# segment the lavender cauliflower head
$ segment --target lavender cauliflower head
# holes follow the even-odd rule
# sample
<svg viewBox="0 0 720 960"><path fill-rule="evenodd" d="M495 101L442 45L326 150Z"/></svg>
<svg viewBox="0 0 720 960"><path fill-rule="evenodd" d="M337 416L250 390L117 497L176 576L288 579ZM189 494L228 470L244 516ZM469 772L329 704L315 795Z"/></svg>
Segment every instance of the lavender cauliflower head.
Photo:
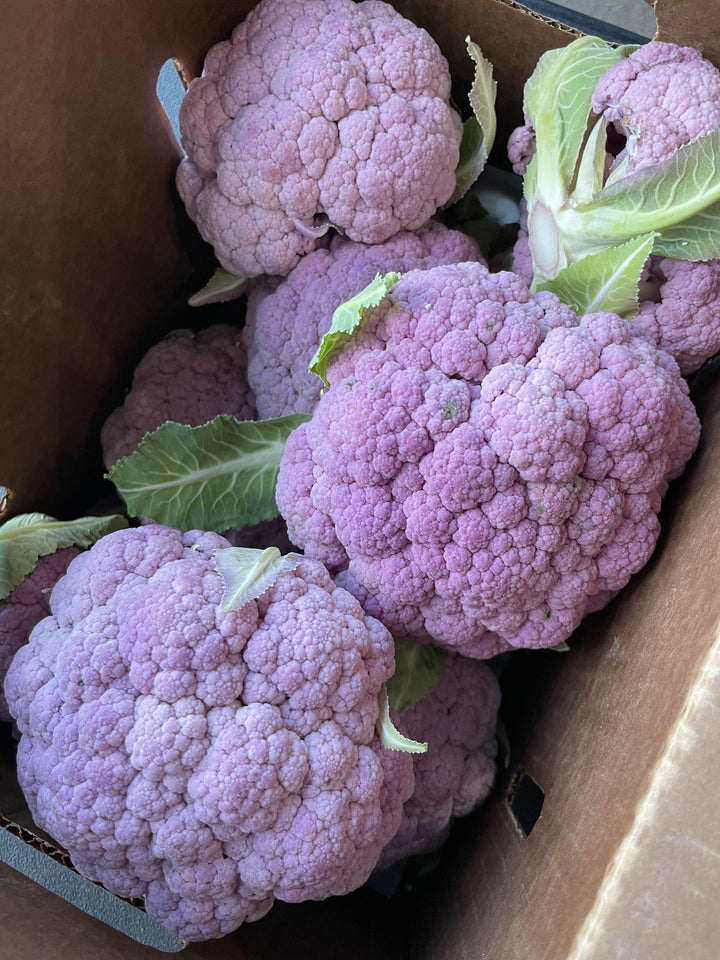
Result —
<svg viewBox="0 0 720 960"><path fill-rule="evenodd" d="M610 133L608 143L613 149L606 157L606 175L625 176L663 162L682 146L720 127L720 71L694 48L656 41L646 44L611 67L598 81L592 99L592 111L606 120ZM684 375L697 370L705 360L720 351L720 261L695 262L651 257L646 267L646 277L640 288L641 306L635 327L676 359ZM515 172L523 176L535 151L535 134L528 123L512 132L508 144L508 155ZM527 233L527 211L514 251L516 269L529 283L532 278L532 264Z"/></svg>
<svg viewBox="0 0 720 960"><path fill-rule="evenodd" d="M319 249L305 256L284 281L266 281L253 289L249 296L245 334L248 351L248 379L255 395L259 418L263 419L312 411L320 396L322 380L307 369L322 337L329 330L334 309L364 288L377 273L399 272L464 261L484 261L474 240L457 231L449 230L433 220L416 233L403 231L381 244L359 244L336 236L327 249Z"/></svg>
<svg viewBox="0 0 720 960"><path fill-rule="evenodd" d="M432 691L420 701L406 707L400 714L398 725L406 735L418 741L428 741L428 750L414 759L415 786L412 796L405 802L400 829L383 851L378 867L382 868L412 855L429 853L439 848L447 837L453 819L471 813L486 799L494 783L496 744L495 732L500 701L500 690L496 677L485 663L458 656L448 655L446 668Z"/></svg>
<svg viewBox="0 0 720 960"><path fill-rule="evenodd" d="M345 893L364 882L399 825L403 803L413 789L411 757L381 747L375 730L379 693L394 668L393 640L382 625L364 614L355 598L334 584L321 564L300 558L296 569L281 574L262 596L229 613L220 609L224 583L215 568L215 552L229 546L220 535L147 526L110 534L73 561L51 595L51 615L40 622L7 671L6 696L19 730L18 777L36 822L68 850L77 869L122 897L144 897L147 912L189 941L217 937L265 914L275 898L293 902Z"/></svg>
<svg viewBox="0 0 720 960"><path fill-rule="evenodd" d="M39 559L33 571L24 578L0 604L0 720L9 722L11 718L4 695L2 684L10 663L18 649L26 643L33 627L49 613L49 598L50 590L65 572L70 561L80 552L79 548L70 547L58 550Z"/></svg>
<svg viewBox="0 0 720 960"><path fill-rule="evenodd" d="M247 383L247 355L240 331L228 325L214 325L196 334L186 331L176 331L150 349L135 370L132 386L123 404L113 412L103 426L101 438L105 463L108 469L119 459L132 453L146 433L154 430L169 420L196 426L203 424L220 414L229 414L240 420L254 419L256 414L254 397Z"/></svg>
<svg viewBox="0 0 720 960"><path fill-rule="evenodd" d="M242 276L287 275L302 256L314 249L329 220L351 240L378 244L403 229L416 230L453 194L462 132L459 116L449 105L450 79L447 62L430 36L380 0L262 0L226 41L209 50L202 77L192 82L180 108L180 131L187 156L176 173L179 192L203 237L214 246L218 260L229 271Z"/></svg>
<svg viewBox="0 0 720 960"><path fill-rule="evenodd" d="M330 386L309 420L289 436L280 470L276 497L292 541L337 570L348 568L347 584L395 635L427 639L470 656L484 658L513 647L547 647L566 639L585 614L608 600L650 558L659 532L658 509L669 479L679 474L696 445L700 426L675 362L614 314L600 313L578 318L549 292L531 295L522 280L510 273L490 274L482 265L469 263L408 273L363 323L360 333L327 369Z"/></svg>

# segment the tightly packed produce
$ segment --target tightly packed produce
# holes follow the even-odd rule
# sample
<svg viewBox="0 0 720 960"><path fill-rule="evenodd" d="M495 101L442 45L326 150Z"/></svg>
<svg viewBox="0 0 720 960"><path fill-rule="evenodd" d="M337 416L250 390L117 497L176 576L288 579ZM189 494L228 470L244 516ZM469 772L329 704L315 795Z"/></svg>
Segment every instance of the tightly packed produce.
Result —
<svg viewBox="0 0 720 960"><path fill-rule="evenodd" d="M697 448L700 426L685 377L720 350L720 151L720 73L695 51L665 43L616 48L590 37L544 54L525 88L525 123L511 135L507 156L524 188L514 249L479 248L457 207L486 162L495 134L492 70L468 38L475 73L465 122L451 101L449 67L432 37L380 0L262 0L228 39L212 48L180 107L183 158L176 183L191 219L216 253L225 290L249 295L224 307L223 321L172 332L141 360L124 402L101 430L104 460L128 514L59 521L38 512L0 523L0 675L5 676L0 718L14 721L19 781L36 822L67 850L77 870L119 896L143 898L146 912L189 941L219 937L266 914L276 899L294 903L349 893L380 869L441 847L455 818L476 810L494 786L500 686L489 659L515 649L556 647L646 564L659 540L661 499Z"/></svg>

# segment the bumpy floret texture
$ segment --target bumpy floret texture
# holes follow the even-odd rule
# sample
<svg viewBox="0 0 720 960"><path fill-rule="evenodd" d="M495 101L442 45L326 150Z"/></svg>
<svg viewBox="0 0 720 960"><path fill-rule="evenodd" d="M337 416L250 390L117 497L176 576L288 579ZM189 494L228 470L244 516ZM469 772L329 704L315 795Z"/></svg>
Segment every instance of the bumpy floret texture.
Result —
<svg viewBox="0 0 720 960"><path fill-rule="evenodd" d="M357 338L328 369L330 388L317 404L312 419L289 436L277 486L277 501L294 542L336 569L348 568L349 581L394 634L427 639L480 659L513 647L545 647L566 639L587 611L605 603L649 559L659 532L657 514L668 480L679 473L698 442L699 424L675 361L613 314L601 313L578 319L549 292L531 296L522 281L511 273L489 274L480 264L461 264L408 273L368 317Z"/></svg>
<svg viewBox="0 0 720 960"><path fill-rule="evenodd" d="M383 851L379 864L381 868L412 855L431 853L439 848L447 837L453 819L470 813L484 801L490 792L495 777L496 729L501 690L494 675L485 663L458 656L448 656L447 666L433 690L422 700L405 708L401 713L398 725L403 732L415 740L428 743L427 752L414 758L415 790L404 806L400 829Z"/></svg>
<svg viewBox="0 0 720 960"><path fill-rule="evenodd" d="M212 47L206 59L202 77L192 82L180 109L180 129L187 156L177 172L178 190L204 238L213 244L218 260L229 271L249 278L263 274L284 276L317 245L318 216L328 219L354 241L379 244L400 230L418 230L453 193L462 131L457 113L449 106L450 78L447 63L430 36L380 0L262 0L227 41Z"/></svg>
<svg viewBox="0 0 720 960"><path fill-rule="evenodd" d="M633 323L634 327L675 358L683 374L693 373L707 359L720 351L720 261L692 262L665 258L661 259L651 258L648 271L653 298L642 301Z"/></svg>
<svg viewBox="0 0 720 960"><path fill-rule="evenodd" d="M684 145L720 127L720 71L694 48L656 41L647 44L613 66L600 79L592 96L592 109L606 120L624 140L623 148L614 156L608 154L606 168L608 174L622 163L624 175L656 165ZM641 310L636 325L676 359L684 375L697 370L705 360L720 350L720 260L695 263L677 260L649 258L647 270L652 283L640 285ZM523 176L535 151L535 135L528 123L512 132L508 144L508 154L516 173ZM532 279L532 266L525 223L521 225L514 253L516 270L526 279Z"/></svg>
<svg viewBox="0 0 720 960"><path fill-rule="evenodd" d="M530 251L528 229L528 214L526 201L522 199L519 205L519 226L517 239L513 248L512 270L528 285L532 284L533 272L532 255Z"/></svg>
<svg viewBox="0 0 720 960"><path fill-rule="evenodd" d="M50 590L65 572L70 561L80 552L79 548L65 548L40 558L32 572L24 578L0 604L0 720L7 722L11 720L4 694L3 683L9 665L18 649L26 643L33 627L49 613Z"/></svg>
<svg viewBox="0 0 720 960"><path fill-rule="evenodd" d="M628 171L641 169L655 164L672 154L677 148L720 126L720 72L697 49L656 41L645 45L611 67L598 81L592 99L593 111L615 125L627 139L624 149L615 159L616 165L626 159Z"/></svg>
<svg viewBox="0 0 720 960"><path fill-rule="evenodd" d="M524 176L528 166L536 150L535 131L527 121L525 124L514 129L509 137L507 147L508 158L511 163L513 171L520 176Z"/></svg>
<svg viewBox="0 0 720 960"><path fill-rule="evenodd" d="M464 261L483 262L479 249L473 240L458 231L450 230L432 220L416 234L404 230L384 243L371 245L355 243L336 237L327 248L307 254L282 283L266 281L250 293L245 334L248 347L248 378L256 398L258 414L262 419L312 411L319 398L322 386L322 380L307 369L322 337L330 327L335 308L362 290L377 275Z"/></svg>
<svg viewBox="0 0 720 960"><path fill-rule="evenodd" d="M240 331L228 325L214 325L196 334L186 331L177 331L150 349L135 370L132 386L122 406L114 411L103 426L101 438L105 463L108 469L119 459L132 453L144 435L170 420L194 426L203 424L220 414L229 414L240 420L254 419L256 414L254 397L247 381L247 355Z"/></svg>
<svg viewBox="0 0 720 960"><path fill-rule="evenodd" d="M393 640L382 625L364 614L355 598L334 584L321 564L304 558L296 569L280 575L262 597L230 613L220 610L223 582L215 569L214 552L228 545L220 535L148 526L112 533L73 561L51 595L51 615L40 622L13 661L5 681L8 704L20 732L17 773L35 820L68 850L77 869L122 897L144 897L148 913L188 940L215 938L267 912L275 897L292 902L346 893L366 880L386 842L397 832L403 804L413 788L411 757L381 748L375 729L379 691L394 669Z"/></svg>

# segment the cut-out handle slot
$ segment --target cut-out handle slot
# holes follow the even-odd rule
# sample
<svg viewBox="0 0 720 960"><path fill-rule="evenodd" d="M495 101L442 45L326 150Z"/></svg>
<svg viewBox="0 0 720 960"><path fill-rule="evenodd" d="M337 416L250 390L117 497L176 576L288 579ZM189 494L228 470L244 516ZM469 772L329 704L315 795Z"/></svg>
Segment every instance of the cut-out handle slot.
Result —
<svg viewBox="0 0 720 960"><path fill-rule="evenodd" d="M518 773L513 780L508 796L508 804L517 824L522 831L525 837L529 836L541 814L545 796L544 791L528 773Z"/></svg>

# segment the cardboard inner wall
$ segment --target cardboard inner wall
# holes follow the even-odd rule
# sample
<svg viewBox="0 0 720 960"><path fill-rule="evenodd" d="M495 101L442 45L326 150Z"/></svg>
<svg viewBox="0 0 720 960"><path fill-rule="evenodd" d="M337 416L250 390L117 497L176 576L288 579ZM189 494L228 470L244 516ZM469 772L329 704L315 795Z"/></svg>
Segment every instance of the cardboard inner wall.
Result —
<svg viewBox="0 0 720 960"><path fill-rule="evenodd" d="M720 503L720 383L712 382L698 396L705 422L700 453L665 505L663 538L653 561L609 609L586 622L571 655L518 655L511 664L511 698L505 709L513 754L489 810L460 822L437 874L420 885L412 901L389 909L365 893L300 909L276 905L268 918L219 943L191 946L185 956L259 958L266 956L410 957L431 960L577 960L709 958L720 936L717 912L703 891L717 890L720 842L707 798L720 784L711 691L718 685L718 549L715 534ZM190 76L198 72L203 51L229 33L253 4L215 0L130 0L118 5L29 0L4 11L1 41L7 77L26 78L6 86L0 111L2 205L0 320L3 363L0 384L0 482L16 490L15 510L38 509L68 515L85 506L100 473L98 430L143 351L171 327L202 254L171 192L178 154L154 94L161 63L175 56ZM431 30L450 60L459 87L470 79L463 38L469 33L494 63L500 87L501 140L520 117L521 87L542 50L571 41L575 33L535 16L513 0L397 0L400 10ZM0 915L6 933L0 956L44 956L48 923L63 931L68 957L157 957L3 867ZM706 54L720 60L720 34L711 0L660 0L656 7L660 36L700 46ZM541 816L527 838L521 833L507 803L511 784L522 771L531 775L546 795ZM669 864L680 864L678 885L668 884Z"/></svg>

